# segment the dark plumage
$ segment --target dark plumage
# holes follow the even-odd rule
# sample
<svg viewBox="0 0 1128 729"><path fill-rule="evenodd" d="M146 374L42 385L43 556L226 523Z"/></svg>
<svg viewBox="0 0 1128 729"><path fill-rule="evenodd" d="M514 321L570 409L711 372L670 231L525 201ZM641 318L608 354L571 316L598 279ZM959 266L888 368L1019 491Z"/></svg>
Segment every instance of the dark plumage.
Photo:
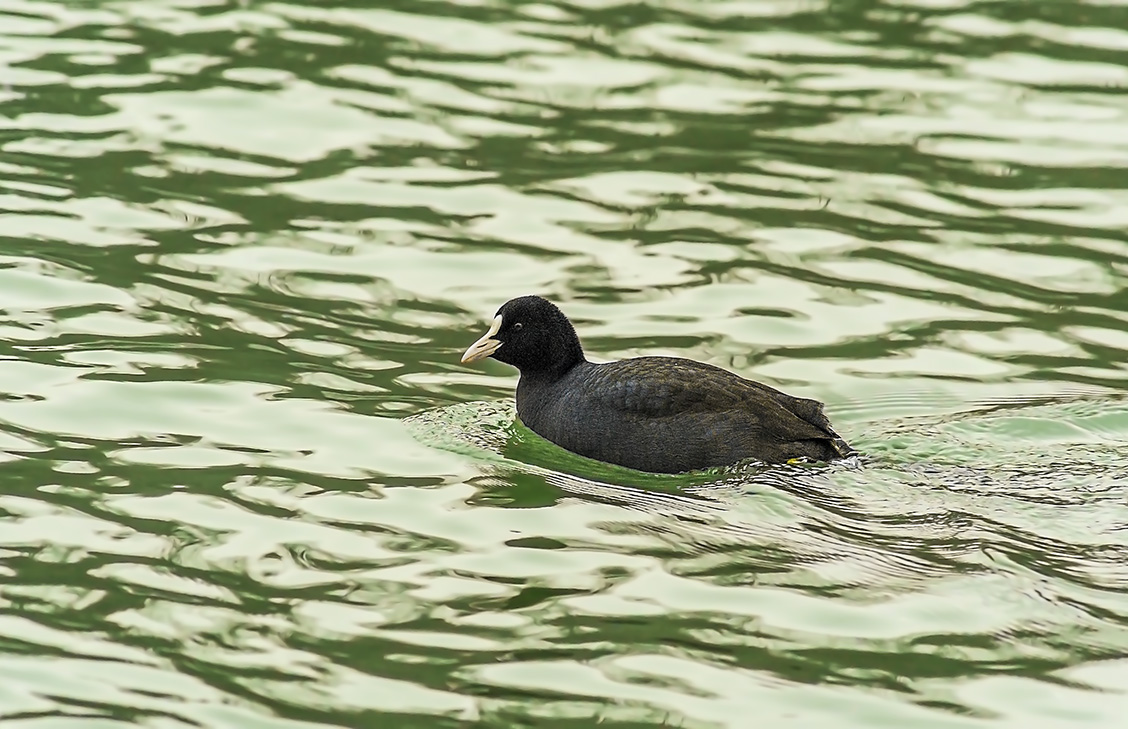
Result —
<svg viewBox="0 0 1128 729"><path fill-rule="evenodd" d="M561 447L587 457L643 471L673 473L726 465L749 459L778 464L801 457L827 462L854 452L832 429L819 402L792 396L711 365L681 358L642 357L600 364L587 361L572 324L555 305L538 296L527 296L510 300L499 309L488 332L465 352L461 360L468 363L488 356L518 368L521 374L516 393L518 418L530 429Z"/></svg>

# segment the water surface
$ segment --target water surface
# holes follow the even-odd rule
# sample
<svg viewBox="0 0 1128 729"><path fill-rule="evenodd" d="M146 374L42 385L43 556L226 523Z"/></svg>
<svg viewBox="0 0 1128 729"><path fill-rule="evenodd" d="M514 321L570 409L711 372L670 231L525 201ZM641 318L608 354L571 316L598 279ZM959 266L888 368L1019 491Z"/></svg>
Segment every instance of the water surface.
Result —
<svg viewBox="0 0 1128 729"><path fill-rule="evenodd" d="M442 0L364 4L9 0L0 10L0 569L0 715L6 727L562 727L1113 728L1128 710L1128 525L1125 379L1128 374L1128 33L1123 2L702 0L537 2ZM857 463L658 477L594 465L552 448L513 422L514 372L495 362L464 368L457 359L505 299L535 291L561 303L596 360L657 353L695 358L825 402L838 430L867 455Z"/></svg>

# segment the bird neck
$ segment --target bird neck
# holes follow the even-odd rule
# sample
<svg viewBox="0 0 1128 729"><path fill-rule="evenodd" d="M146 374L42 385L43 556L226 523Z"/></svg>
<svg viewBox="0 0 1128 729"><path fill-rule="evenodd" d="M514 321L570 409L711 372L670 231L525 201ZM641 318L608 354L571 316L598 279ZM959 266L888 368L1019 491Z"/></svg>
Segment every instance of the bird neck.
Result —
<svg viewBox="0 0 1128 729"><path fill-rule="evenodd" d="M530 381L551 383L561 379L570 373L573 369L587 362L581 351L578 358L565 361L559 360L549 367L540 367L521 369L521 377Z"/></svg>
<svg viewBox="0 0 1128 729"><path fill-rule="evenodd" d="M533 361L521 363L525 366L520 367L522 378L527 379L531 382L554 382L564 377L576 367L587 361L577 336L572 332L568 333L572 336L559 338L549 343L547 347L549 351L539 353Z"/></svg>

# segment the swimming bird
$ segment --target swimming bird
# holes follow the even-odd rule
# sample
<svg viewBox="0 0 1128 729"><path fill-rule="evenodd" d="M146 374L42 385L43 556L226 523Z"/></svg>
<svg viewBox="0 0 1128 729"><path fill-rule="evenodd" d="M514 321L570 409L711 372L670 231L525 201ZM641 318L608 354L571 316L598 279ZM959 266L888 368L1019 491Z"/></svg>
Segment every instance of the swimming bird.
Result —
<svg viewBox="0 0 1128 729"><path fill-rule="evenodd" d="M487 332L467 349L460 360L465 364L489 357L517 368L521 374L516 390L517 417L532 431L565 449L596 460L647 472L674 473L729 465L746 460L775 464L799 458L827 461L845 457L855 452L832 428L819 401L795 397L715 366L685 358L648 356L597 364L587 360L573 325L558 307L540 296L522 296L500 306Z"/></svg>

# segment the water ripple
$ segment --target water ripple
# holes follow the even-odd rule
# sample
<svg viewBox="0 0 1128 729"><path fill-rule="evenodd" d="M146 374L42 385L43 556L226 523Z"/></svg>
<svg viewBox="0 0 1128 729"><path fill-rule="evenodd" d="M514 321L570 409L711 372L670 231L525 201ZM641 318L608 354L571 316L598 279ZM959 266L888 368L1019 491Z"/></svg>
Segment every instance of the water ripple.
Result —
<svg viewBox="0 0 1128 729"><path fill-rule="evenodd" d="M13 0L0 9L0 460L9 479L0 497L0 714L9 724L311 727L500 725L745 727L749 717L786 726L1109 727L1123 717L1126 528L1125 308L1128 37L1116 3L731 1L345 4L120 2L97 4ZM827 402L833 421L865 455L831 467L744 468L680 477L649 476L590 463L553 448L513 421L511 372L499 366L460 367L457 356L505 298L536 291L563 303L594 359L665 353L708 361Z"/></svg>

